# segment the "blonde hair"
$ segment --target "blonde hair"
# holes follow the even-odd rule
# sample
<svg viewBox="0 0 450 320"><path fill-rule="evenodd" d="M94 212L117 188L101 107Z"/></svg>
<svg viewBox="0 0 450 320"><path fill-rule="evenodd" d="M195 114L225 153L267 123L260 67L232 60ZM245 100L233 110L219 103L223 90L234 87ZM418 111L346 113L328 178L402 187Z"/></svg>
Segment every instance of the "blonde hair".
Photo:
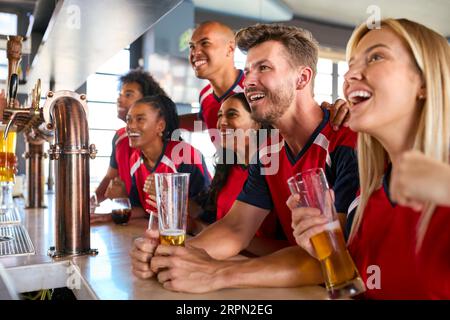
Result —
<svg viewBox="0 0 450 320"><path fill-rule="evenodd" d="M449 163L450 132L450 49L446 39L432 30L420 24L404 19L386 19L381 21L381 27L389 28L402 40L409 50L416 64L426 88L426 99L422 107L413 148L422 152L427 156L445 163ZM386 164L389 159L386 151L381 144L373 137L365 133L358 133L358 146L357 146L360 182L360 202L352 224L349 241L352 241L360 226L365 208L372 193L380 187ZM420 247L435 209L436 205L432 203L427 203L422 213L418 224L416 249L420 249ZM347 61L363 37L370 31L365 24L361 24L353 33L347 45Z"/></svg>

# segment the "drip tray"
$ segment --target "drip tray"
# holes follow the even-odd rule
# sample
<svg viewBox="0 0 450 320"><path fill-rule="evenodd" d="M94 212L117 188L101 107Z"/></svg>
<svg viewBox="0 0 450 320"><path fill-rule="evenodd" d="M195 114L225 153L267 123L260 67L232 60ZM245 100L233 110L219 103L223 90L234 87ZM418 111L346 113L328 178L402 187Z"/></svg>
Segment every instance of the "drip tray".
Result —
<svg viewBox="0 0 450 320"><path fill-rule="evenodd" d="M0 225L7 224L16 224L20 223L20 217L17 208L11 208L13 209L8 209L7 212L4 213L0 213Z"/></svg>
<svg viewBox="0 0 450 320"><path fill-rule="evenodd" d="M28 233L24 227L20 225L0 225L0 256L7 256L23 255L34 254L35 250Z"/></svg>

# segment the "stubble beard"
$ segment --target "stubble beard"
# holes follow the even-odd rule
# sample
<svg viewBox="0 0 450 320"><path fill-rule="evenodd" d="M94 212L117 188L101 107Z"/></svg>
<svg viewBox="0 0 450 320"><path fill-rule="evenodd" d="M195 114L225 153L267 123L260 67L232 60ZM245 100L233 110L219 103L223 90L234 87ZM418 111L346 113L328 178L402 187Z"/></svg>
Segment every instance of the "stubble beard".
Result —
<svg viewBox="0 0 450 320"><path fill-rule="evenodd" d="M269 109L265 112L259 112L256 110L252 110L251 116L253 120L258 122L265 126L275 126L275 124L283 115L292 103L295 95L294 91L286 84L279 87L274 91L275 93L269 91L265 91L265 97L270 105L265 107Z"/></svg>

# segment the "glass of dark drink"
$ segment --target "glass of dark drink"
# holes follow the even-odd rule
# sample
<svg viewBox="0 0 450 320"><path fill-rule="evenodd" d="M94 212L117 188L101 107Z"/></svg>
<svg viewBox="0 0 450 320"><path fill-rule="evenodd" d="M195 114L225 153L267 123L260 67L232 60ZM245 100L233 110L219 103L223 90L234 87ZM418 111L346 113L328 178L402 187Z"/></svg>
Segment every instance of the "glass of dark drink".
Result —
<svg viewBox="0 0 450 320"><path fill-rule="evenodd" d="M130 202L128 198L114 198L116 199L112 199L112 208L111 215L112 219L116 224L123 225L127 225L128 222L131 216L131 206Z"/></svg>

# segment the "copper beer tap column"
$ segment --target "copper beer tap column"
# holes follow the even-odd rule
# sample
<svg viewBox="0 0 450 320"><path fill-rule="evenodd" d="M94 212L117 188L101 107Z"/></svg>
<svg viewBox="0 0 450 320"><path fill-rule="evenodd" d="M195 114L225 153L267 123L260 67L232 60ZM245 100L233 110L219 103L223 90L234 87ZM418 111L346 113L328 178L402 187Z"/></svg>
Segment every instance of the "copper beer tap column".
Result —
<svg viewBox="0 0 450 320"><path fill-rule="evenodd" d="M88 130L86 97L71 91L59 91L54 93L50 91L44 104L43 108L9 108L4 111L4 120L9 120L9 128L13 123L20 128L24 128L26 132L33 133L40 139L49 135L49 131L54 131L54 144L50 146L49 155L51 160L55 160L55 241L55 245L48 250L49 255L56 258L72 255L80 255L89 254L96 255L99 251L90 248L90 220L89 159L95 158L97 152L94 145L89 145L89 134Z"/></svg>
<svg viewBox="0 0 450 320"><path fill-rule="evenodd" d="M43 146L46 141L50 142L53 137L53 131L43 130L37 125L42 122L42 118L39 106L41 95L41 83L39 78L32 92L31 101L31 107L39 117L36 116L23 128L26 145L26 151L23 156L26 160L27 195L26 200L26 208L46 208L44 201L44 164L43 160L49 156L44 151L44 147Z"/></svg>
<svg viewBox="0 0 450 320"><path fill-rule="evenodd" d="M43 159L47 158L47 154L44 152L43 143L32 143L27 140L26 147L26 151L24 157L26 160L27 193L26 206L28 208L46 208L44 201L44 177Z"/></svg>
<svg viewBox="0 0 450 320"><path fill-rule="evenodd" d="M55 208L55 247L50 248L49 255L56 257L68 255L97 254L97 250L90 248L90 211L89 198L90 194L89 185L89 158L95 158L96 152L95 146L89 144L86 97L71 91L59 91L55 93L49 91L44 107L44 116L49 130L52 126L55 131L55 140L49 151L50 159L55 161L56 194L55 199L56 203Z"/></svg>
<svg viewBox="0 0 450 320"><path fill-rule="evenodd" d="M89 134L88 130L86 96L70 91L49 92L43 108L39 107L40 93L40 80L33 91L33 97L31 107L24 107L16 108L14 102L18 84L17 70L21 55L21 45L22 37L9 37L7 46L9 63L8 88L10 94L7 107L3 111L3 121L8 123L4 132L5 138L13 124L18 132L24 131L28 144L27 149L29 172L33 174L29 182L35 186L28 191L32 198L29 204L41 205L40 190L42 176L42 144L45 140L50 141L53 137L50 131L54 131L54 144L50 146L49 155L51 160L55 160L55 175L56 179L55 196L55 246L49 249L48 254L53 257L61 257L71 255L98 254L98 250L90 248L90 221L89 158L95 158L96 150L94 145L89 145Z"/></svg>

